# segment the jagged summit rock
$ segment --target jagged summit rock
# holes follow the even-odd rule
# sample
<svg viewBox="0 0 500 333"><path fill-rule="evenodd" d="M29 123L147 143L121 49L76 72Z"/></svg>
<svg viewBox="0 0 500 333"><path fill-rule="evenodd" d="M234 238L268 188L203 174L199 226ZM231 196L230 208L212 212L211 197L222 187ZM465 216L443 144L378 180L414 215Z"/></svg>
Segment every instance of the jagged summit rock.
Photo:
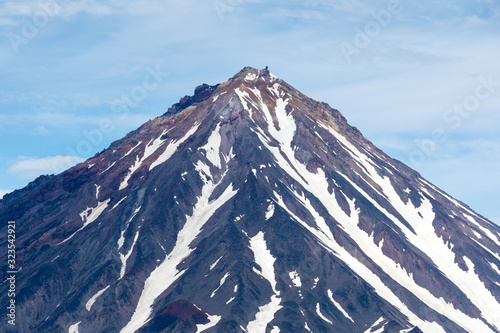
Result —
<svg viewBox="0 0 500 333"><path fill-rule="evenodd" d="M204 84L196 88L193 96L185 96L164 115L146 123L95 156L61 174L43 179L0 202L1 219L16 221L17 274L17 332L433 332L500 332L500 228L422 178L417 172L385 154L348 123L338 110L307 97L265 69L245 68L227 81L214 86ZM6 281L0 287L0 304L8 304ZM9 331L9 325L1 321L0 331ZM6 238L0 240L0 248L6 248Z"/></svg>

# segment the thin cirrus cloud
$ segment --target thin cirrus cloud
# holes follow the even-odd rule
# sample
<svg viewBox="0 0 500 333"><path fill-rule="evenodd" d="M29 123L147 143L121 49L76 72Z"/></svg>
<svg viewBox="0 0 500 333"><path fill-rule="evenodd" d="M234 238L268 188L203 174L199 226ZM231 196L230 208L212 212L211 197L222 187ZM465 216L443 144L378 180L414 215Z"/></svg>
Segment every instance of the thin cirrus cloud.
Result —
<svg viewBox="0 0 500 333"><path fill-rule="evenodd" d="M21 179L33 179L43 174L57 174L75 165L84 161L86 159L76 156L54 156L52 157L39 158L35 157L20 157L19 160L9 167L7 171Z"/></svg>
<svg viewBox="0 0 500 333"><path fill-rule="evenodd" d="M101 1L89 0L70 1L66 0L49 0L45 1L7 1L0 4L0 25L4 24L8 26L14 25L22 23L22 17L27 17L46 14L52 17L61 17L65 19L70 19L74 16L82 13L97 17L104 17L122 14L143 15L156 13L160 10L168 8L173 9L193 7L196 3L192 0L181 1L177 0L163 3L151 0L127 1L105 0Z"/></svg>
<svg viewBox="0 0 500 333"><path fill-rule="evenodd" d="M106 16L111 14L121 7L118 2L110 1L104 1L100 3L96 1L69 1L54 0L50 1L7 1L0 5L0 17L23 17L37 15L42 15L42 13L46 13L52 16L56 16L69 17L84 12L92 15L101 16Z"/></svg>

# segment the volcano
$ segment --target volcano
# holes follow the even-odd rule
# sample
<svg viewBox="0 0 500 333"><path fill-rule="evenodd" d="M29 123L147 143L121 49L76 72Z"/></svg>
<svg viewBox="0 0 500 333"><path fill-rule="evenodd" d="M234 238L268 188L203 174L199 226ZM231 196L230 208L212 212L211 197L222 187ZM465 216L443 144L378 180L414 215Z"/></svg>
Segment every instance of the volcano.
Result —
<svg viewBox="0 0 500 333"><path fill-rule="evenodd" d="M6 195L0 202L1 234L8 235L9 224L15 224L15 273L1 272L0 303L7 315L10 302L15 301L15 327L5 314L0 324L1 332L183 332L246 332L250 333L307 332L365 333L386 332L500 332L500 228L426 180L420 174L376 148L334 108L306 96L268 71L247 67L222 84L197 86L193 96L185 96L163 115L149 121L93 157L56 176L41 176L25 188ZM11 274L15 274L15 297L9 296ZM0 248L7 249L13 242L2 236Z"/></svg>

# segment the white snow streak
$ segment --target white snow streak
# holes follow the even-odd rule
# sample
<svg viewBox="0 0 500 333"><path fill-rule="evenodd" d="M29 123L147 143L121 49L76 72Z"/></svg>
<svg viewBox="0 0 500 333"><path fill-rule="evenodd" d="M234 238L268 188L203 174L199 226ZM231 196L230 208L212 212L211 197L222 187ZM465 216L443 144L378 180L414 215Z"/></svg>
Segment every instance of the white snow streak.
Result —
<svg viewBox="0 0 500 333"><path fill-rule="evenodd" d="M375 323L373 323L371 327L364 332L365 333L369 333L373 332L371 330L378 325L382 323L385 319L384 317L380 317Z"/></svg>
<svg viewBox="0 0 500 333"><path fill-rule="evenodd" d="M274 326L271 331L270 333L280 333L280 331L279 327L275 326Z"/></svg>
<svg viewBox="0 0 500 333"><path fill-rule="evenodd" d="M485 250L491 254L493 256L500 262L500 256L497 254L493 252L478 241L475 239L471 239L479 245Z"/></svg>
<svg viewBox="0 0 500 333"><path fill-rule="evenodd" d="M499 276L500 276L500 269L494 264L490 262L488 262L492 268L496 271Z"/></svg>
<svg viewBox="0 0 500 333"><path fill-rule="evenodd" d="M500 242L496 236L488 229L479 224L473 217L467 214L463 213L464 217L466 217L469 221L475 225L490 239L495 243L500 246Z"/></svg>
<svg viewBox="0 0 500 333"><path fill-rule="evenodd" d="M99 192L101 186L96 184L94 184L96 187L96 200L98 200Z"/></svg>
<svg viewBox="0 0 500 333"><path fill-rule="evenodd" d="M411 328L400 330L400 332L398 333L408 333L412 330L413 330L414 327L411 327Z"/></svg>
<svg viewBox="0 0 500 333"><path fill-rule="evenodd" d="M372 333L383 333L385 330L385 326L386 328L387 323L385 324L375 331L372 331Z"/></svg>
<svg viewBox="0 0 500 333"><path fill-rule="evenodd" d="M348 319L352 322L354 323L354 321L349 315L342 307L339 303L334 300L332 291L329 288L327 292L331 301L340 312Z"/></svg>
<svg viewBox="0 0 500 333"><path fill-rule="evenodd" d="M125 274L127 261L133 251L139 235L139 231L137 231L132 245L130 249L125 255L121 253L119 253L121 262L122 262L122 266L121 267L119 280L121 280Z"/></svg>
<svg viewBox="0 0 500 333"><path fill-rule="evenodd" d="M213 269L218 263L222 258L223 256L219 257L210 267L210 271L213 270Z"/></svg>
<svg viewBox="0 0 500 333"><path fill-rule="evenodd" d="M218 290L220 289L225 282L227 278L230 274L228 271L221 279L219 285L212 293L210 297L211 298L213 298Z"/></svg>
<svg viewBox="0 0 500 333"><path fill-rule="evenodd" d="M274 263L276 259L272 255L267 247L264 237L264 234L261 230L258 234L250 239L250 248L254 255L256 263L261 267L261 271L253 270L255 271L270 283L274 293L271 297L271 301L263 306L259 307L259 311L254 320L248 323L247 330L250 333L259 333L264 332L267 326L273 319L276 312L283 307L280 305L281 299L278 297L280 292L276 290L276 279L274 267Z"/></svg>
<svg viewBox="0 0 500 333"><path fill-rule="evenodd" d="M100 297L110 286L109 284L108 286L104 288L99 291L89 299L89 300L86 304L86 308L88 312L89 310L90 312L91 308L99 296Z"/></svg>
<svg viewBox="0 0 500 333"><path fill-rule="evenodd" d="M333 325L332 321L326 318L321 312L319 303L317 303L316 308L316 312L320 318L331 325Z"/></svg>
<svg viewBox="0 0 500 333"><path fill-rule="evenodd" d="M110 209L110 211L114 210L121 202L127 198L127 196L126 196L123 198Z"/></svg>
<svg viewBox="0 0 500 333"><path fill-rule="evenodd" d="M128 228L130 223L132 220L140 210L142 206L139 206L134 212L130 218L127 222L125 229L122 231L120 237L117 242L118 246L118 250L120 250L123 245L124 245L125 239L124 235Z"/></svg>
<svg viewBox="0 0 500 333"><path fill-rule="evenodd" d="M173 155L177 150L179 146L187 140L190 136L196 132L200 124L201 123L196 123L181 139L177 140L174 140L170 142L163 153L150 165L149 170L150 171L157 166L165 162L173 156Z"/></svg>
<svg viewBox="0 0 500 333"><path fill-rule="evenodd" d="M192 253L194 249L190 248L190 244L200 233L203 226L218 209L235 195L237 191L233 190L231 184L226 188L223 194L213 201L208 201L217 185L207 180L202 189L201 195L194 206L192 215L186 217L186 221L183 227L179 232L177 236L177 241L173 249L161 264L154 269L146 280L142 293L136 307L135 311L127 325L121 331L121 333L130 333L134 332L145 324L152 312L152 306L157 297L170 287L178 278L184 274L186 270L180 271L176 268L182 261Z"/></svg>
<svg viewBox="0 0 500 333"><path fill-rule="evenodd" d="M109 166L108 167L108 168L101 172L99 175L101 175L113 167L116 163L116 161L115 161Z"/></svg>
<svg viewBox="0 0 500 333"><path fill-rule="evenodd" d="M141 141L139 141L135 146L130 149L127 153L120 158L120 160L124 158L133 152L135 149L136 148L143 142ZM107 171L106 169L105 171Z"/></svg>

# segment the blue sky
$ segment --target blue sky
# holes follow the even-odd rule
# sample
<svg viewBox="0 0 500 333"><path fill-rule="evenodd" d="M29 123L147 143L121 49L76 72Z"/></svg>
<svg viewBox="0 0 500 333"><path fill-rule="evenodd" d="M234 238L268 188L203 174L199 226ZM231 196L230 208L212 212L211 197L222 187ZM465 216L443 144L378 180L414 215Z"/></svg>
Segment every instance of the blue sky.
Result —
<svg viewBox="0 0 500 333"><path fill-rule="evenodd" d="M497 0L441 1L341 1L179 0L164 1L142 0L135 1L121 0L87 1L37 0L33 1L3 1L0 8L0 194L23 187L40 174L61 172L71 164L94 155L144 122L165 112L168 107L202 83L214 84L224 81L246 66L262 68L268 65L273 73L313 98L324 101L341 111L351 124L359 128L366 137L392 156L410 165L430 181L490 219L500 223L500 63L500 4Z"/></svg>

